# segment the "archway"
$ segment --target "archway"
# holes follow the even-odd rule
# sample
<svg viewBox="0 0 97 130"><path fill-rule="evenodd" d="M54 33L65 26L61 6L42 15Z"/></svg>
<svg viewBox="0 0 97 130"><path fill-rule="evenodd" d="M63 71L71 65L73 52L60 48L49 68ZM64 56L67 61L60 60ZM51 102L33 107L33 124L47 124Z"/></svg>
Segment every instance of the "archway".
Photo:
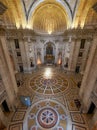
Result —
<svg viewBox="0 0 97 130"><path fill-rule="evenodd" d="M48 43L47 47L46 45L46 55L53 55L53 47L51 43Z"/></svg>
<svg viewBox="0 0 97 130"><path fill-rule="evenodd" d="M46 43L44 48L45 50L44 58L44 62L48 64L54 64L55 56L55 45L51 42L47 42L49 43Z"/></svg>

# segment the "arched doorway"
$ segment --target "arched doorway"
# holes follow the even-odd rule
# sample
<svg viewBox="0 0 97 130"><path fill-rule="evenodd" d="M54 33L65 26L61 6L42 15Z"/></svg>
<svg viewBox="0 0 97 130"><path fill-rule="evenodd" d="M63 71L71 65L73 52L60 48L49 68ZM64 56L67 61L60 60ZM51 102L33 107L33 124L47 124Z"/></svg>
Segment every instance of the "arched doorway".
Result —
<svg viewBox="0 0 97 130"><path fill-rule="evenodd" d="M45 49L44 62L47 64L54 64L55 58L55 45L53 43L49 42L47 44L46 42Z"/></svg>
<svg viewBox="0 0 97 130"><path fill-rule="evenodd" d="M47 47L46 45L46 55L53 55L53 47L51 43L48 43Z"/></svg>

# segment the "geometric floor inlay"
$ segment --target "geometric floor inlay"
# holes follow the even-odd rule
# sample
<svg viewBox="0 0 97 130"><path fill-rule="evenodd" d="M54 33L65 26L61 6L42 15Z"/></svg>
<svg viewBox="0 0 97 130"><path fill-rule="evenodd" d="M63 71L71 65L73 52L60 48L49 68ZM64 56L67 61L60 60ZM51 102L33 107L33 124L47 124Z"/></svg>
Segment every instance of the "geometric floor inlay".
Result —
<svg viewBox="0 0 97 130"><path fill-rule="evenodd" d="M75 104L74 100L69 100L67 101L68 109L71 111L78 111L78 109Z"/></svg>
<svg viewBox="0 0 97 130"><path fill-rule="evenodd" d="M12 121L22 121L24 118L26 112L24 111L19 111L15 112L13 116Z"/></svg>
<svg viewBox="0 0 97 130"><path fill-rule="evenodd" d="M25 96L30 98L31 100L32 105L28 107L22 104L22 102L20 101L17 108L12 117L9 125L9 129L7 130L23 130L23 128L25 128L24 130L89 130L88 127L85 116L87 116L82 113L80 113L80 108L77 106L81 104L76 105L76 100L79 99L79 89L76 85L76 79L78 80L79 76L74 73L62 70L61 68L52 66L44 66L34 70L31 74L20 74L20 79L26 79L21 81L23 81L23 85L19 87L19 91L18 96ZM25 121L25 125L23 124Z"/></svg>
<svg viewBox="0 0 97 130"><path fill-rule="evenodd" d="M68 119L68 116L67 116L65 108L61 106L57 109L56 110L56 106L60 105L57 101L51 100L50 101L47 99L45 100L43 100L35 104L35 105L33 104L29 113L28 120L27 118L28 122L29 123L27 123L29 127L28 129L32 129L31 130L35 128L36 129L37 127L37 130L65 130L66 128L67 123ZM37 107L37 106L41 106L42 107Z"/></svg>
<svg viewBox="0 0 97 130"><path fill-rule="evenodd" d="M81 114L77 112L71 112L70 115L71 113L71 118L73 122L83 124L85 124L85 122Z"/></svg>

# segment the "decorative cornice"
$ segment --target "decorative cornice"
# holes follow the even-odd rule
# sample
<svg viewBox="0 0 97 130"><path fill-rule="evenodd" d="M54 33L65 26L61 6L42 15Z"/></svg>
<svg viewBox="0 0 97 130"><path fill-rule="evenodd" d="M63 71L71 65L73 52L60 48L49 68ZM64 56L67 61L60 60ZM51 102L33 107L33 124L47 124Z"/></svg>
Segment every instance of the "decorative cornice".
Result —
<svg viewBox="0 0 97 130"><path fill-rule="evenodd" d="M51 37L57 37L55 36L60 37L64 37L65 40L68 40L71 35L72 39L84 39L82 38L87 39L92 39L94 35L97 35L97 30L93 29L69 29L71 30L67 30L63 33L65 34L59 35L54 35L48 36ZM39 36L44 37L48 37L46 34L46 36L44 35L40 35L36 34L33 30L25 29L8 29L7 28L6 33L7 38L15 38L13 39L17 38L21 38L19 39L23 38L27 38L30 37L31 38ZM0 35L3 33L1 32L5 32L4 31L3 27L0 31Z"/></svg>

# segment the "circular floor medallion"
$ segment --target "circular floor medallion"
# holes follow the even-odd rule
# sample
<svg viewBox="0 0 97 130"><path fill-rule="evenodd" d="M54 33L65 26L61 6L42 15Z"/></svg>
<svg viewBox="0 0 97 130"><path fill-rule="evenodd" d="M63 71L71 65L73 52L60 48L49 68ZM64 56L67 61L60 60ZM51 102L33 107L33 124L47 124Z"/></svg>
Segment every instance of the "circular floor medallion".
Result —
<svg viewBox="0 0 97 130"><path fill-rule="evenodd" d="M50 95L60 94L60 93L62 94L67 90L69 85L68 83L68 79L64 77L65 76L61 74L56 71L57 72L53 72L52 70L52 77L50 78L45 78L43 72L37 72L30 78L28 82L29 82L29 86L33 89L31 90L37 94Z"/></svg>
<svg viewBox="0 0 97 130"><path fill-rule="evenodd" d="M54 127L57 123L58 121L58 115L56 111L54 109L50 108L44 108L40 110L37 117L37 120L40 126L47 129Z"/></svg>

